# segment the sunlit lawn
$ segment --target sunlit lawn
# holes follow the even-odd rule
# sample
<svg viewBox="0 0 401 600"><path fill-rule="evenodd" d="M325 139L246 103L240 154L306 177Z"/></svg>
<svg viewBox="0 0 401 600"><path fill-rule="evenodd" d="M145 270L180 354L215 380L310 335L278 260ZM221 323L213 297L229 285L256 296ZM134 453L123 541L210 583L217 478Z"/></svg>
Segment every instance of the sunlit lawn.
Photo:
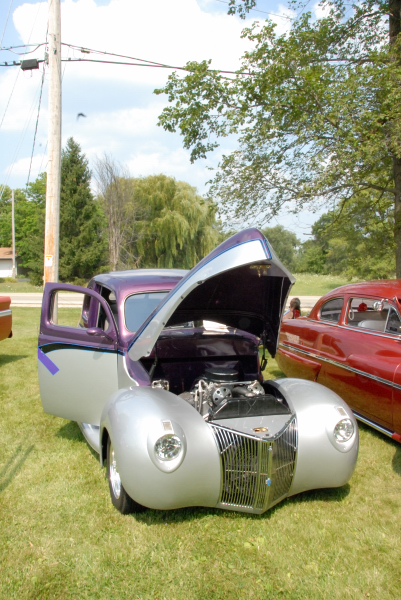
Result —
<svg viewBox="0 0 401 600"><path fill-rule="evenodd" d="M337 287L350 283L350 280L341 276L300 273L301 274L294 274L296 281L291 291L291 295L304 296L321 296ZM358 281L354 279L351 281Z"/></svg>
<svg viewBox="0 0 401 600"><path fill-rule="evenodd" d="M360 454L356 470L349 484L341 489L308 492L283 502L261 517L201 508L159 512L151 510L137 516L121 516L111 505L106 481L95 454L86 445L76 424L44 414L40 402L37 377L36 352L39 309L14 308L14 338L0 342L1 407L0 496L0 599L10 599L181 599L323 599L396 599L401 592L401 538L399 531L401 512L401 446L365 427L360 427ZM281 375L274 362L270 361L269 373L274 376Z"/></svg>
<svg viewBox="0 0 401 600"><path fill-rule="evenodd" d="M339 276L324 275L306 274L303 273L299 274L295 274L296 282L292 290L291 294L300 296L309 295L322 295L334 288L350 282L346 278ZM21 293L30 292L43 292L42 286L33 286L30 282L20 281L4 281L2 284L0 280L0 294L14 293L17 292Z"/></svg>

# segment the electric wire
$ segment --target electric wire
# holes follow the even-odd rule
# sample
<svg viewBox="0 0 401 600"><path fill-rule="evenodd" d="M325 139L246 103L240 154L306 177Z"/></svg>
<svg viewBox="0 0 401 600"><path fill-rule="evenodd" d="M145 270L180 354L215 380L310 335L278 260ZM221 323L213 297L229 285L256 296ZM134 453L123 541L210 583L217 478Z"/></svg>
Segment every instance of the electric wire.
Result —
<svg viewBox="0 0 401 600"><path fill-rule="evenodd" d="M36 105L39 89L39 85L33 97L33 99L30 110L28 114L21 134L9 166L7 170L4 182L0 188L0 201L3 195L4 190L7 185L13 169L15 165L18 155L27 132Z"/></svg>
<svg viewBox="0 0 401 600"><path fill-rule="evenodd" d="M41 107L41 103L43 88L45 73L45 68L43 68L41 84L39 100L37 117L36 122L33 143L32 150L28 175L26 186L28 185L30 177L33 158L34 151L38 126L40 111Z"/></svg>
<svg viewBox="0 0 401 600"><path fill-rule="evenodd" d="M10 3L6 19L2 35L0 42L0 47L2 43L5 33L7 26L10 13L13 1L14 0L10 0Z"/></svg>
<svg viewBox="0 0 401 600"><path fill-rule="evenodd" d="M310 0L308 0L299 13L297 14L296 19L298 19L301 15L305 9L307 5L312 1Z"/></svg>
<svg viewBox="0 0 401 600"><path fill-rule="evenodd" d="M92 59L71 58L67 59L61 59L61 62L86 62L117 65L134 66L154 68L162 68L175 70L190 71L190 69L183 67L169 65L153 64L148 64L129 62L115 61ZM242 74L249 75L252 73L246 72L241 72L224 70L214 69L210 69L211 72L215 72L225 74L230 74L235 75Z"/></svg>
<svg viewBox="0 0 401 600"><path fill-rule="evenodd" d="M28 128L31 117L32 117L34 104L36 101L37 91L34 97L34 101L32 104L30 112L22 132L11 162L7 170L6 171L6 175L3 183L0 187L0 199L1 201L6 185L7 185L16 162L17 158ZM33 21L31 31L28 39L28 43L23 46L28 47L32 45L30 41L42 4L38 3L38 8L36 12L35 18ZM3 123L5 117L13 95L19 75L21 69L19 69L6 107L1 124ZM47 40L47 33L46 38Z"/></svg>
<svg viewBox="0 0 401 600"><path fill-rule="evenodd" d="M44 43L35 44L31 44L16 46L6 48L1 46L0 51L6 51L11 52L16 55L19 56L24 56L31 53L35 52L38 48L46 44L46 42L42 42ZM35 46L33 50L22 52L24 53L19 53L14 51L14 48L18 48L29 47L31 46Z"/></svg>
<svg viewBox="0 0 401 600"><path fill-rule="evenodd" d="M293 18L275 13L268 12L253 8L249 11L265 14L271 16L275 16L281 18L287 19L289 20L293 20ZM229 5L229 2L225 0L215 0L218 2L223 3Z"/></svg>

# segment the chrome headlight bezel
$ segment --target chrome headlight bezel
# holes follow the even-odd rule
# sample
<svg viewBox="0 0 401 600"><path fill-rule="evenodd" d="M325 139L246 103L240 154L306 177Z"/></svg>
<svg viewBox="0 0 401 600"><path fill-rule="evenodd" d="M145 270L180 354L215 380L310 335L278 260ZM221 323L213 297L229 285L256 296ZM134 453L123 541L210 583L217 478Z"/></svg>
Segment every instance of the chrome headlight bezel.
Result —
<svg viewBox="0 0 401 600"><path fill-rule="evenodd" d="M169 461L176 460L180 455L183 451L183 444L181 439L177 435L172 433L168 433L163 435L156 440L154 447L154 451L157 459L164 461Z"/></svg>
<svg viewBox="0 0 401 600"><path fill-rule="evenodd" d="M340 452L348 452L358 440L358 429L356 421L350 409L343 406L336 406L331 416L326 425L326 433L332 445Z"/></svg>
<svg viewBox="0 0 401 600"><path fill-rule="evenodd" d="M348 417L339 420L335 426L333 432L334 437L337 442L344 443L348 442L351 439L355 432L355 428L352 420Z"/></svg>
<svg viewBox="0 0 401 600"><path fill-rule="evenodd" d="M147 447L149 456L155 466L163 472L170 473L176 470L182 463L185 457L187 448L187 442L185 434L182 428L175 422L168 420L164 420L159 422L149 431L147 443Z"/></svg>

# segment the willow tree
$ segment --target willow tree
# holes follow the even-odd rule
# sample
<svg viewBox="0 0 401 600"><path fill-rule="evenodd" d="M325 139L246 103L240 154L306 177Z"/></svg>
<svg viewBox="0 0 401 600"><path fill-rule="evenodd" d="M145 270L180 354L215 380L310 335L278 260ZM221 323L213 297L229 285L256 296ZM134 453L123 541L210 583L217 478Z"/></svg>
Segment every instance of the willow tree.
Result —
<svg viewBox="0 0 401 600"><path fill-rule="evenodd" d="M181 131L184 147L191 149L191 161L204 157L217 148L220 139L234 133L238 138L238 148L222 158L211 191L229 218L239 221L252 217L264 223L284 207L294 212L304 208L339 210L356 198L369 199L383 196L392 200L395 216L394 224L397 276L401 277L401 29L400 15L401 0L366 0L350 5L340 0L320 4L325 17L313 20L310 13L299 13L300 5L290 4L299 11L286 34L277 35L274 22L257 23L242 32L254 45L244 56L240 70L231 78L211 69L210 61L187 63L187 74L182 77L173 72L164 88L155 92L167 94L170 104L159 117L159 124L169 131ZM230 0L231 10L246 9L254 4L254 0ZM372 208L367 200L366 211Z"/></svg>
<svg viewBox="0 0 401 600"><path fill-rule="evenodd" d="M214 204L204 199L197 193L195 188L185 182L177 181L173 178L161 174L134 179L134 194L136 202L147 208L146 218L137 223L139 234L136 244L136 253L140 258L140 267L191 268L202 258L217 245L220 240L220 235L215 218L216 208Z"/></svg>

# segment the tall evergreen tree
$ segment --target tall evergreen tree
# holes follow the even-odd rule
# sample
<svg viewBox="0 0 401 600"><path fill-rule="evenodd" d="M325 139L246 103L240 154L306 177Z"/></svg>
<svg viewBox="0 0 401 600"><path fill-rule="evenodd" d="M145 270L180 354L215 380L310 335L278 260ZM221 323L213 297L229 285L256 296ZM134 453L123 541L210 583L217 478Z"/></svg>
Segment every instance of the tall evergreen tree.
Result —
<svg viewBox="0 0 401 600"><path fill-rule="evenodd" d="M61 280L88 279L99 270L100 266L105 264L107 243L104 233L104 217L98 202L94 199L90 187L91 173L88 166L88 162L79 145L73 138L69 138L66 147L62 152L61 167L60 231L60 253L59 272Z"/></svg>

